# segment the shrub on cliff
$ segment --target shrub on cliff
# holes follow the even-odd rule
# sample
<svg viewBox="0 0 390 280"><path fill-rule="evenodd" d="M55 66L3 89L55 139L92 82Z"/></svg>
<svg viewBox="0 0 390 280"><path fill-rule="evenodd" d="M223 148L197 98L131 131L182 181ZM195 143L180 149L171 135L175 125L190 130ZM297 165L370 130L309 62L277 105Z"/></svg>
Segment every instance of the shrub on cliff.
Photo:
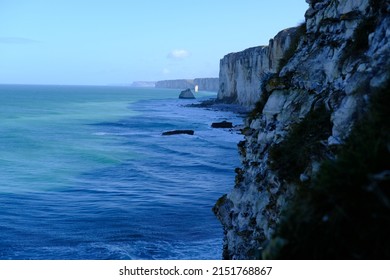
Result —
<svg viewBox="0 0 390 280"><path fill-rule="evenodd" d="M257 101L253 110L248 114L248 118L249 122L257 118L261 115L265 105L267 102L270 95L268 92L264 91L263 91L260 97L259 101Z"/></svg>
<svg viewBox="0 0 390 280"><path fill-rule="evenodd" d="M363 120L358 123L341 149L336 159L325 162L309 188L302 188L296 195L294 200L286 211L274 240L282 240L283 246L277 251L268 251L268 258L287 259L390 259L390 253L390 118L390 82L388 87L374 94L369 111Z"/></svg>
<svg viewBox="0 0 390 280"><path fill-rule="evenodd" d="M324 153L324 145L322 145L321 141L326 140L331 134L331 129L330 114L326 109L324 105L322 105L308 113L306 117L300 122L292 126L288 136L280 144L273 146L270 150L270 167L277 172L280 177L288 181L298 181L301 174L313 159L321 159Z"/></svg>

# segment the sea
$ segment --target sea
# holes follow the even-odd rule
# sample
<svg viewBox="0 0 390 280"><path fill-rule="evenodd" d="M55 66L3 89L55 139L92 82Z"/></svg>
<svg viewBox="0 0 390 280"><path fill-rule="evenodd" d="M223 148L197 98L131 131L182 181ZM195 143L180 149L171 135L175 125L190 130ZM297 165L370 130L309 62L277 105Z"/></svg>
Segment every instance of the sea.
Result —
<svg viewBox="0 0 390 280"><path fill-rule="evenodd" d="M215 97L215 93L207 92L196 93L197 100L177 99L180 91L169 89L140 88L103 86L0 85L0 259L69 260L172 259L222 259L223 229L212 212L212 208L217 199L234 186L234 168L240 165L236 145L243 137L234 130L210 128L212 123L227 120L236 125L242 124L242 117L233 112L185 106ZM190 129L195 131L194 135L180 135L162 136L162 132L178 129Z"/></svg>

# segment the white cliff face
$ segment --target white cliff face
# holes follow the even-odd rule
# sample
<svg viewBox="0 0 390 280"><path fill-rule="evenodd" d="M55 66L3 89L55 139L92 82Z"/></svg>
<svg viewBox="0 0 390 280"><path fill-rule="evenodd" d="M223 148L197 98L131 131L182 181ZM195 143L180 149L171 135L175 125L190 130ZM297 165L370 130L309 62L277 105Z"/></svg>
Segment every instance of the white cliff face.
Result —
<svg viewBox="0 0 390 280"><path fill-rule="evenodd" d="M186 88L194 89L196 85L197 85L200 91L206 91L217 92L219 88L219 79L217 78L196 78L194 79L185 79L167 80L159 81L155 83L155 87L158 88L182 89L188 89Z"/></svg>
<svg viewBox="0 0 390 280"><path fill-rule="evenodd" d="M269 46L261 46L247 49L241 52L233 53L226 55L220 62L219 86L218 97L219 100L237 103L244 106L251 107L259 100L261 93L262 82L266 76L272 73L276 73L278 69L278 63L284 52L291 45L291 36L295 33L296 28L292 28L281 31L274 38L270 40Z"/></svg>
<svg viewBox="0 0 390 280"><path fill-rule="evenodd" d="M218 95L218 100L227 100L238 103L245 106L249 106L256 103L260 96L260 87L261 89L260 74L262 69L269 71L268 48L266 47L254 47L238 53L232 53L225 56L220 62L220 72L219 76L220 84Z"/></svg>
<svg viewBox="0 0 390 280"><path fill-rule="evenodd" d="M197 78L195 79L194 80L194 85L197 86L199 91L205 91L218 92L219 88L219 78Z"/></svg>
<svg viewBox="0 0 390 280"><path fill-rule="evenodd" d="M156 88L163 88L178 89L182 89L182 90L193 87L193 80L191 79L178 79L174 80L169 80L157 81L155 85Z"/></svg>
<svg viewBox="0 0 390 280"><path fill-rule="evenodd" d="M330 129L325 138L320 141L326 150L332 146L342 144L354 126L355 122L360 119L368 106L373 90L383 87L389 78L390 60L390 5L388 1L379 1L380 8L374 6L370 0L329 0L315 1L311 0L309 9L306 13L306 32L299 35L299 45L290 60L284 65L278 65L280 58L291 42L291 34L278 36L271 42L269 47L260 47L249 49L243 52L225 56L221 61L219 99L232 99L241 104L250 106L262 97L264 103L255 116L247 120L247 127L244 131L245 140L238 145L243 166L236 169L237 176L234 189L215 204L214 211L224 227L225 232L224 249L224 259L249 259L262 257L280 221L282 213L300 182L310 181L319 169L319 159L313 156L308 164L295 177L287 179L280 175L270 154L273 147L285 140L293 125L300 122L317 108L324 106L329 114ZM259 79L258 73L275 73L270 79Z"/></svg>

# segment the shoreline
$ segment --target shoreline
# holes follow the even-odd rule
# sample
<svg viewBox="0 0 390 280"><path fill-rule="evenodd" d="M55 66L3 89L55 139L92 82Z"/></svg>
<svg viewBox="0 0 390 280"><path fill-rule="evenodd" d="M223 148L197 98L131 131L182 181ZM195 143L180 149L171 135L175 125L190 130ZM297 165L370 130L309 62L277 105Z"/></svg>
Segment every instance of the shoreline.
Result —
<svg viewBox="0 0 390 280"><path fill-rule="evenodd" d="M232 112L243 118L247 117L248 115L252 110L252 109L243 106L238 104L232 103L227 103L223 101L219 101L215 98L211 98L209 99L198 102L200 103L194 103L185 105L185 107L200 108L208 109L211 110L228 112Z"/></svg>
<svg viewBox="0 0 390 280"><path fill-rule="evenodd" d="M246 118L248 117L252 109L243 106L238 104L232 103L226 103L225 100L220 100L220 101L215 98L210 98L206 100L198 101L200 103L194 103L183 105L183 107L192 108L201 108L205 110L210 110L218 112L228 112L232 113L241 120L241 124L236 124L235 125L233 121L233 126L229 128L225 127L226 128L220 127L213 127L214 124L220 123L220 121L216 120L209 125L214 129L220 129L227 130L231 133L239 134L244 136L243 130L244 132ZM225 121L230 120L229 118L226 118Z"/></svg>

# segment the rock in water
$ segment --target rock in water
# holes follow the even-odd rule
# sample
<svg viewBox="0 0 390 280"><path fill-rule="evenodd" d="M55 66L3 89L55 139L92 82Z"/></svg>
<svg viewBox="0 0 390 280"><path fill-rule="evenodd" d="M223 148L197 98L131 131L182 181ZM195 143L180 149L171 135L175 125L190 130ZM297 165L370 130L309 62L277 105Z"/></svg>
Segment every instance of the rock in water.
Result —
<svg viewBox="0 0 390 280"><path fill-rule="evenodd" d="M232 128L233 126L232 122L222 121L223 122L218 122L212 123L211 127L212 126L214 128Z"/></svg>
<svg viewBox="0 0 390 280"><path fill-rule="evenodd" d="M171 131L163 132L162 135L165 136L180 134L183 134L194 135L194 131L192 130L175 130Z"/></svg>
<svg viewBox="0 0 390 280"><path fill-rule="evenodd" d="M187 90L182 91L179 96L180 99L195 99L195 96L194 95L190 89L185 89Z"/></svg>

